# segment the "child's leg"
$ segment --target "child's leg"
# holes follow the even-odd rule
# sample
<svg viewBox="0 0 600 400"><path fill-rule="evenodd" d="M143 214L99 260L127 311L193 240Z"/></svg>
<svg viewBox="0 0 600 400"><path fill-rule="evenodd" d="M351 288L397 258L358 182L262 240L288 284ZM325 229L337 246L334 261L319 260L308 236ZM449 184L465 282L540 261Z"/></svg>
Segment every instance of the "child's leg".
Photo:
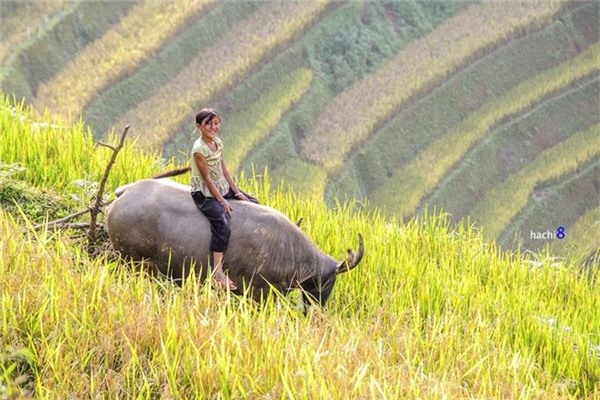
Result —
<svg viewBox="0 0 600 400"><path fill-rule="evenodd" d="M213 265L214 263L212 274L213 279L217 282L223 287L227 287L232 291L237 289L237 285L223 272L222 266L223 252L213 252Z"/></svg>
<svg viewBox="0 0 600 400"><path fill-rule="evenodd" d="M192 196L197 207L199 208L209 221L211 226L211 243L210 247L213 254L213 272L212 277L216 282L233 290L237 289L235 283L228 278L224 273L222 268L223 264L223 253L226 249L228 245L230 234L229 217L225 212L224 207L211 197L204 197L200 192L193 192Z"/></svg>

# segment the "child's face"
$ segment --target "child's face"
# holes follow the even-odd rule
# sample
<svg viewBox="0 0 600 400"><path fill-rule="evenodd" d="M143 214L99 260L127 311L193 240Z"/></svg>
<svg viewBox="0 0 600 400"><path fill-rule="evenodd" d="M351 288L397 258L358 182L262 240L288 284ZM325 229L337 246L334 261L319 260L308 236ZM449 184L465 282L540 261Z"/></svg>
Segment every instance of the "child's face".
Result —
<svg viewBox="0 0 600 400"><path fill-rule="evenodd" d="M210 138L212 138L216 136L220 130L220 119L219 117L215 117L209 122L203 122L203 123L199 125L199 129L201 130L202 134Z"/></svg>

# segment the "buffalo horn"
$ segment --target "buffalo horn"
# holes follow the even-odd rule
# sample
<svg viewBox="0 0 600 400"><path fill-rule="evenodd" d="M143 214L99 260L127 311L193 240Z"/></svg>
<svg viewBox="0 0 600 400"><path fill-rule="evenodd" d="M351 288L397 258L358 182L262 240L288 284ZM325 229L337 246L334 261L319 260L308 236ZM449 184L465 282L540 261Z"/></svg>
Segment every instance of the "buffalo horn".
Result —
<svg viewBox="0 0 600 400"><path fill-rule="evenodd" d="M364 248L363 237L359 232L358 236L359 244L358 252L355 253L352 249L348 249L348 254L347 259L340 263L336 272L341 273L346 272L352 269L358 265L362 259L364 252Z"/></svg>

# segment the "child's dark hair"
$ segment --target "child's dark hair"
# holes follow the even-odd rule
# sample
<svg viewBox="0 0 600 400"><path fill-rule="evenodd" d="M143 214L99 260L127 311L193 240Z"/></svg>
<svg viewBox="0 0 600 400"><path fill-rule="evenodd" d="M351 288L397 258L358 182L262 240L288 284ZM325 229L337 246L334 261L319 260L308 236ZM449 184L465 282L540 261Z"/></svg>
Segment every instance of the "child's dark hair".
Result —
<svg viewBox="0 0 600 400"><path fill-rule="evenodd" d="M220 119L218 112L212 108L202 108L196 115L196 122L197 124L208 123L212 121L215 117L219 117Z"/></svg>

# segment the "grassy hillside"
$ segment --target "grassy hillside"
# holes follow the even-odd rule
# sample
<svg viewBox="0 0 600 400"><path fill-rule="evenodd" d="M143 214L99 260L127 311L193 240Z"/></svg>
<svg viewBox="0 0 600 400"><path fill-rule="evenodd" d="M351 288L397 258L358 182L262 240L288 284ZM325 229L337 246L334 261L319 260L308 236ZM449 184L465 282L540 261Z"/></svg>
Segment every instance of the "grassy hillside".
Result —
<svg viewBox="0 0 600 400"><path fill-rule="evenodd" d="M597 236L598 228L598 220L592 220L593 215L584 216L598 206L600 197L599 168L600 162L597 158L581 165L561 179L550 179L537 185L518 214L515 215L508 226L499 237L499 242L512 247L520 245L533 251L539 251L548 245L558 250L556 256L588 256L599 248ZM565 227L567 241L563 244L561 240L541 240L531 237L531 231L544 233L547 229L555 233L558 226ZM600 264L598 258L593 265L597 268ZM572 237L570 231L581 232ZM563 210L560 214L552 211L557 210ZM584 222L589 225L583 227ZM566 253L570 249L573 253Z"/></svg>
<svg viewBox="0 0 600 400"><path fill-rule="evenodd" d="M91 130L82 123L74 124L60 120L55 122L47 115L39 121L23 103L11 104L3 95L0 118L2 141L0 148L0 159L7 164L21 164L25 169L22 174L24 180L34 186L50 188L63 192L74 182L80 180L99 181L104 168L111 156L111 150L94 146ZM164 161L151 154L143 154L136 150L136 157L132 156L132 144L128 142L118 162L114 167L115 174L111 176L110 185L114 188L116 176L129 182L142 176L150 176L157 170L165 166Z"/></svg>
<svg viewBox="0 0 600 400"><path fill-rule="evenodd" d="M52 113L81 117L99 138L130 123L141 145L181 164L188 163L191 144L197 135L192 118L198 109L211 104L223 114L222 135L230 168L247 175L267 169L275 187L281 185L332 207L356 199L357 208L379 206L389 215L409 219L429 208L445 209L454 223L470 215L483 198L506 180L512 180L546 149L599 122L598 71L594 63L600 37L600 3L591 0L506 2L400 0L396 1L213 1L193 0L183 5L162 1L3 1L0 5L0 89ZM588 56L590 64L553 86L543 81L546 74L577 62ZM566 203L562 208L547 211L569 222L581 210ZM572 153L584 154L586 143ZM478 220L494 220L491 214Z"/></svg>
<svg viewBox="0 0 600 400"><path fill-rule="evenodd" d="M270 302L260 309L246 300L218 293L191 280L182 288L137 272L126 262L108 255L91 259L68 232L45 230L33 232L0 208L0 287L4 288L0 305L0 395L8 397L30 396L37 398L139 397L206 398L274 397L281 398L593 398L600 396L598 335L600 328L600 282L597 275L581 276L579 266L568 259L556 265L550 258L502 253L494 243L483 240L481 233L464 223L453 228L442 215L430 215L402 224L376 213L357 212L350 206L331 209L292 193L271 190L267 180L243 180L243 187L295 220L304 216L303 229L323 251L341 259L360 231L365 237L366 257L357 269L340 277L326 311L314 310L306 318L299 313L294 299ZM16 177L31 186L67 194L71 181L82 178L98 180L109 150L92 146L92 133L82 125L33 116L30 110L0 101L0 158L26 168ZM129 142L111 175L110 188L150 175L163 167L162 162Z"/></svg>
<svg viewBox="0 0 600 400"><path fill-rule="evenodd" d="M386 119L405 102L425 87L436 83L464 63L475 53L491 46L524 27L543 23L559 10L560 3L552 3L508 7L494 3L482 3L469 7L443 24L429 35L420 40L415 41L375 73L369 75L335 98L324 112L326 117L320 118L314 129L302 142L303 155L333 173L339 171L341 164L351 150L368 137L379 121ZM479 31L477 35L472 34L471 25L479 26Z"/></svg>
<svg viewBox="0 0 600 400"><path fill-rule="evenodd" d="M121 20L118 25L84 49L54 77L39 88L36 104L38 108L48 107L63 115L79 115L89 101L95 94L137 68L139 64L151 56L167 39L173 35L192 18L210 5L213 1L193 0L182 2L145 1L133 7ZM93 74L81 74L81 71L93 71Z"/></svg>
<svg viewBox="0 0 600 400"><path fill-rule="evenodd" d="M452 215L453 220L457 220L466 215L486 192L521 169L526 167L539 153L563 140L568 139L575 132L583 130L600 121L593 103L589 99L600 94L600 82L595 76L591 80L577 82L566 90L549 97L520 117L497 127L483 140L471 149L452 172L446 176L430 196L423 202L422 206L439 205ZM579 157L579 153L584 153L587 142L573 156Z"/></svg>
<svg viewBox="0 0 600 400"><path fill-rule="evenodd" d="M0 75L0 84L5 93L15 93L19 98L24 97L31 101L36 97L40 84L45 81L51 79L58 73L84 48L102 36L127 13L134 3L126 1L115 2L111 1L77 1L73 2L64 2L64 6L55 13L44 14L43 22L32 29L28 24L22 27L28 31L18 43L11 47L9 55L2 60L2 71ZM26 5L37 4L40 8L51 7L56 2L23 2L23 8L28 9ZM90 74L79 72L75 75L82 79L91 78ZM17 6L14 17L23 22L23 16L17 12L22 9ZM2 34L2 42L9 41L11 36ZM2 21L4 26L5 14L2 14ZM6 17L10 18L11 12Z"/></svg>
<svg viewBox="0 0 600 400"><path fill-rule="evenodd" d="M518 36L468 64L432 90L424 94L405 107L373 134L371 138L347 159L341 173L329 182L327 192L328 199L347 196L365 198L376 188L384 184L386 180L395 170L415 157L424 147L453 128L482 105L505 93L518 82L532 78L542 70L555 66L571 58L595 42L578 40L594 21L577 17L581 15L594 15L592 3L563 12L558 19L536 31L531 31L526 35ZM597 104L582 95L578 95L577 102L580 107L594 108ZM454 204L449 204L445 196L432 196L431 202L449 208ZM465 190L464 185L449 185L443 184L441 190ZM463 161L464 173L478 174L478 170L469 167ZM580 118L594 118L585 112L575 113ZM463 202L462 195L455 197L458 204ZM450 212L454 215L457 208L451 208ZM480 163L477 168L485 167L485 163ZM506 167L510 168L514 165L509 162ZM541 135L545 135L547 131L542 129ZM448 175L458 173L455 169ZM477 187L484 182L477 182Z"/></svg>
<svg viewBox="0 0 600 400"><path fill-rule="evenodd" d="M470 147L485 136L491 128L503 120L519 114L553 92L561 90L579 79L590 76L600 70L600 46L593 46L577 57L554 68L547 70L533 78L522 83L500 97L484 105L450 132L435 141L416 156L414 160L395 172L388 181L374 192L373 197L377 204L403 217L407 217L414 212L425 195L431 191L447 171L461 159ZM398 204L394 200L394 194L403 194L403 202Z"/></svg>

